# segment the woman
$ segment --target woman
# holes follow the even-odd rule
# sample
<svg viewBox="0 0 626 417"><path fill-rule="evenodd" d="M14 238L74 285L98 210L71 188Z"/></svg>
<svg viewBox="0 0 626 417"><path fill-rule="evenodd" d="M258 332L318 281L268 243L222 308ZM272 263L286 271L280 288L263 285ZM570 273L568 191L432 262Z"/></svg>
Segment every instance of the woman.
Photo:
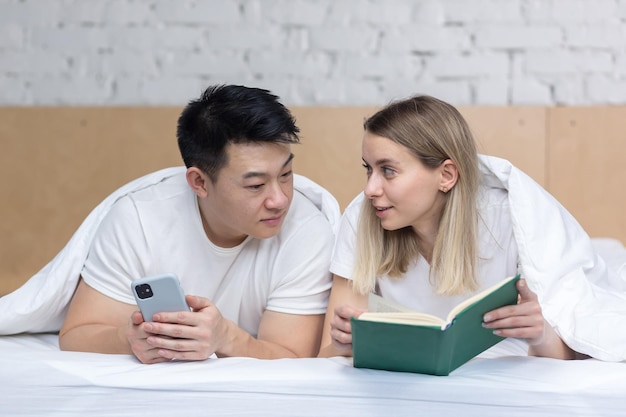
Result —
<svg viewBox="0 0 626 417"><path fill-rule="evenodd" d="M410 308L445 318L449 310L461 301L518 272L524 274L514 230L508 191L485 176L491 158L478 156L474 139L461 114L453 106L428 96L418 96L390 104L365 121L361 155L368 179L364 191L346 208L335 247L331 268L334 278L319 356L351 355L350 317L357 316L367 309L367 294L372 291ZM577 353L565 344L543 316L537 297L522 278L518 283L519 303L489 312L484 317L484 326L501 336L525 339L529 346L528 355L567 359L576 359Z"/></svg>

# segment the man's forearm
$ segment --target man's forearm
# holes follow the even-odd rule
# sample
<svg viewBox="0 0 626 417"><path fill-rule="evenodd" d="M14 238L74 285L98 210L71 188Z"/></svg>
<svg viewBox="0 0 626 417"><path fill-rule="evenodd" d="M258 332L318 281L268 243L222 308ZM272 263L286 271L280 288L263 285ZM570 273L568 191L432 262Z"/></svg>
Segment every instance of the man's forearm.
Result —
<svg viewBox="0 0 626 417"><path fill-rule="evenodd" d="M59 345L61 350L68 351L75 351L114 354L132 354L129 344L126 337L124 327L116 327L99 324L84 325L73 328L59 335Z"/></svg>
<svg viewBox="0 0 626 417"><path fill-rule="evenodd" d="M235 357L239 356L263 359L292 358L300 357L299 355L285 347L273 342L262 340L255 338L245 331L229 320L224 320L226 328L224 334L221 345L216 352L217 357Z"/></svg>

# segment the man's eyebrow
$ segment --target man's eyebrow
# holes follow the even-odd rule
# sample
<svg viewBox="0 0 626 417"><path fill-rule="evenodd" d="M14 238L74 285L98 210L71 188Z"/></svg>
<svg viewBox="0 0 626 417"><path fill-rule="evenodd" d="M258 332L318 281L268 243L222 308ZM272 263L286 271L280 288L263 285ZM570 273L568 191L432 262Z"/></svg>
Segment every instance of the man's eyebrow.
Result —
<svg viewBox="0 0 626 417"><path fill-rule="evenodd" d="M289 156L283 165L283 169L285 167L294 159L295 155L292 153L291 152Z"/></svg>
<svg viewBox="0 0 626 417"><path fill-rule="evenodd" d="M252 171L245 174L244 174L243 178L246 179L258 177L267 177L268 175L267 173L261 172ZM292 153L290 153L289 157L288 157L284 163L283 162L282 168L286 167L294 158L296 156Z"/></svg>

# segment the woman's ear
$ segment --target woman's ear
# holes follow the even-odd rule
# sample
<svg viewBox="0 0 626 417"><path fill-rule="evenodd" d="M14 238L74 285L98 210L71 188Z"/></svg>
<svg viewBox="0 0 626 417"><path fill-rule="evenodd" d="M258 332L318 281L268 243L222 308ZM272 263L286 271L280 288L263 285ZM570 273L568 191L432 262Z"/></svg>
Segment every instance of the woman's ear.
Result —
<svg viewBox="0 0 626 417"><path fill-rule="evenodd" d="M192 166L186 170L186 178L187 182L191 188L196 194L200 198L207 198L209 189L208 187L210 180L206 174L197 167Z"/></svg>
<svg viewBox="0 0 626 417"><path fill-rule="evenodd" d="M446 159L440 166L441 177L440 186L440 191L446 193L453 188L458 180L458 169L455 163L450 159Z"/></svg>

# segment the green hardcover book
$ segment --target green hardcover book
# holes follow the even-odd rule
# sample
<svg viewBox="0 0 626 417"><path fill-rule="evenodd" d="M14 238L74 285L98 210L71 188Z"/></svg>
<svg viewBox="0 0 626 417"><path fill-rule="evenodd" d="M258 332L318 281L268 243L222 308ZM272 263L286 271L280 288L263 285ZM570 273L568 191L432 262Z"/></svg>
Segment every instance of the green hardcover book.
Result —
<svg viewBox="0 0 626 417"><path fill-rule="evenodd" d="M492 330L482 328L482 318L485 313L506 305L516 304L518 297L516 282L520 279L518 275L506 279L458 305L451 311L446 320L433 316L412 311L384 300L375 295L376 311L370 310L359 317L351 319L353 343L353 362L355 367L419 373L445 376L474 357L502 340L500 336L494 335Z"/></svg>

